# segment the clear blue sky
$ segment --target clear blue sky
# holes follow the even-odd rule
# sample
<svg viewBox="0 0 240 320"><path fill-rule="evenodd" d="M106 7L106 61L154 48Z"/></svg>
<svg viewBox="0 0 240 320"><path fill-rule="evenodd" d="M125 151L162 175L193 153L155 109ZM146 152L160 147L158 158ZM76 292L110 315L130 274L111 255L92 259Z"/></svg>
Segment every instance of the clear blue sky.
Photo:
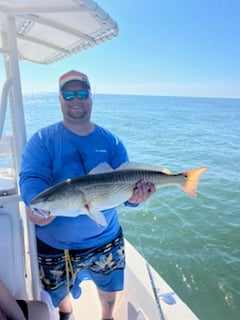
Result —
<svg viewBox="0 0 240 320"><path fill-rule="evenodd" d="M89 75L93 90L97 93L122 93L179 96L230 97L240 97L240 0L98 0L98 4L116 20L119 26L119 36L101 45L49 66L42 66L27 62L21 62L22 87L24 92L29 91L56 91L58 78L63 73L71 69L78 69Z"/></svg>

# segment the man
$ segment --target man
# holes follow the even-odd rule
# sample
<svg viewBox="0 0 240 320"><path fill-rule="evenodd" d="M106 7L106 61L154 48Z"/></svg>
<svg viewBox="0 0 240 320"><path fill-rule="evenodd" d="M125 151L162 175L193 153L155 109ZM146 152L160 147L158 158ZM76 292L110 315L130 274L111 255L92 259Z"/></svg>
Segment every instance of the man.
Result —
<svg viewBox="0 0 240 320"><path fill-rule="evenodd" d="M125 263L123 237L115 208L102 211L107 221L107 226L99 226L86 215L80 215L76 217L68 217L66 212L66 217L57 217L51 216L46 219L37 215L29 208L30 219L36 224L36 229L40 274L44 287L50 294L54 305L59 307L60 316L61 320L69 319L72 310L69 292L76 298L80 295L79 288L83 273L93 280L97 286L102 309L102 319L112 319L116 292L123 289L123 275ZM59 80L59 98L63 115L63 121L39 130L29 141L23 154L22 165L20 176L20 185L22 197L28 207L37 194L63 180L87 174L100 163L107 162L114 170L129 159L125 147L119 139L107 130L99 126L91 121L92 101L89 79L85 74L73 70L61 76ZM155 191L155 187L151 183L139 181L135 187L132 196L126 204L128 206L134 206L148 199ZM107 264L111 256L112 260Z"/></svg>

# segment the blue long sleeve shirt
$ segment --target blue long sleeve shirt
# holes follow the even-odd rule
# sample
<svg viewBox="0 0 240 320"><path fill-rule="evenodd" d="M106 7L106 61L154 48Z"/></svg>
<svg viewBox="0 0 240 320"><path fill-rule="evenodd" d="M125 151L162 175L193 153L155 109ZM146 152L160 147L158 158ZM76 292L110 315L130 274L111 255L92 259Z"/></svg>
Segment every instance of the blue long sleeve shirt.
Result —
<svg viewBox="0 0 240 320"><path fill-rule="evenodd" d="M102 162L107 162L113 169L118 167L128 160L127 152L122 142L115 136L107 130L101 127L96 125L93 132L85 136L80 136L67 129L61 121L38 131L29 140L23 153L20 174L20 184L21 196L26 205L29 206L33 198L42 191L68 178L72 178L86 174ZM119 230L119 222L115 208L103 211L107 222L107 226L99 226L91 219L86 215L80 215L76 217L64 217L56 217L52 222L45 226L36 226L36 234L39 239L51 246L60 249L83 249L90 248L101 245L113 239Z"/></svg>

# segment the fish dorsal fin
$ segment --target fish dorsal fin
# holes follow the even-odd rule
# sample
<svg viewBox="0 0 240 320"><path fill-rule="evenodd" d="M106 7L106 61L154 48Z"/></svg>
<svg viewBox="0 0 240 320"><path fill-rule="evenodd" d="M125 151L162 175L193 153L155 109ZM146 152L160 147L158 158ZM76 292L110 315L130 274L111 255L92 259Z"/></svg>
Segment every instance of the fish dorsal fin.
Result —
<svg viewBox="0 0 240 320"><path fill-rule="evenodd" d="M103 162L101 163L94 168L89 172L89 175L94 174L104 173L111 172L113 171L112 167L106 162Z"/></svg>
<svg viewBox="0 0 240 320"><path fill-rule="evenodd" d="M154 165L147 164L134 162L126 162L120 165L117 169L113 169L107 162L103 162L101 163L90 171L89 174L93 174L106 173L114 171L125 170L147 170L151 171L162 172L167 174L171 174L171 171L168 169L164 168Z"/></svg>
<svg viewBox="0 0 240 320"><path fill-rule="evenodd" d="M168 169L164 168L154 165L146 164L142 163L130 162L126 162L121 165L121 166L116 169L116 171L119 170L147 170L151 171L162 172L167 174L171 174L171 171Z"/></svg>

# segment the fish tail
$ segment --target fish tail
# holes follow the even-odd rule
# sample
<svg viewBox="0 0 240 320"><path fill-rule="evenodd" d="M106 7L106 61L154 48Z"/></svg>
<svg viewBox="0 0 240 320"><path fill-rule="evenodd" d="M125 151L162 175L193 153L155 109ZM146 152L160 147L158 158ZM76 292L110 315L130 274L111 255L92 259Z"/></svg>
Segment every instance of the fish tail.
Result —
<svg viewBox="0 0 240 320"><path fill-rule="evenodd" d="M198 168L192 169L183 173L185 175L186 179L186 180L182 186L182 189L187 193L190 195L195 196L196 194L197 187L200 177L202 174L203 173L209 169L206 167L202 167Z"/></svg>

